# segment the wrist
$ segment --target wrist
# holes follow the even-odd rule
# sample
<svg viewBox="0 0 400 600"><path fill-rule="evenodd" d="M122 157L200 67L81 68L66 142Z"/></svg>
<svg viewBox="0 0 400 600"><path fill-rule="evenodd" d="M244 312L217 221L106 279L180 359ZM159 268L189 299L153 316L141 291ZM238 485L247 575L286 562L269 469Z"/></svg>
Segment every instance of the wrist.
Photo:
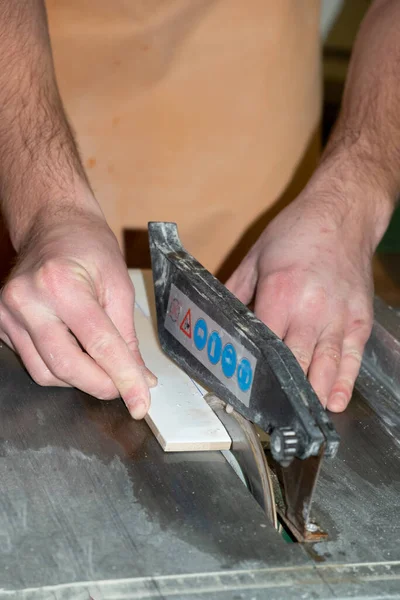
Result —
<svg viewBox="0 0 400 600"><path fill-rule="evenodd" d="M83 216L95 218L105 221L104 215L87 182L76 174L66 187L61 188L48 182L37 182L27 189L24 185L17 190L9 189L6 197L2 200L4 217L14 249L18 252L33 238L41 231L48 230L58 224L73 219L77 216Z"/></svg>
<svg viewBox="0 0 400 600"><path fill-rule="evenodd" d="M355 243L360 244L372 255L386 230L395 207L398 193L395 183L388 172L371 159L365 149L343 148L328 146L319 166L307 186L307 197L314 198L322 211L333 221L338 228L351 229L349 234L353 236Z"/></svg>

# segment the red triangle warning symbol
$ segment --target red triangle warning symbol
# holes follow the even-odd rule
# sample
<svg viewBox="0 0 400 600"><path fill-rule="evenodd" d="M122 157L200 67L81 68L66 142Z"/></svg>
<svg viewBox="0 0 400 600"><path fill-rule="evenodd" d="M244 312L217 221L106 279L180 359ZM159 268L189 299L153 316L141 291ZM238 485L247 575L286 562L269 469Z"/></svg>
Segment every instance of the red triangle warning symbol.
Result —
<svg viewBox="0 0 400 600"><path fill-rule="evenodd" d="M180 325L180 329L188 338L192 338L192 328L191 313L191 309L188 309Z"/></svg>

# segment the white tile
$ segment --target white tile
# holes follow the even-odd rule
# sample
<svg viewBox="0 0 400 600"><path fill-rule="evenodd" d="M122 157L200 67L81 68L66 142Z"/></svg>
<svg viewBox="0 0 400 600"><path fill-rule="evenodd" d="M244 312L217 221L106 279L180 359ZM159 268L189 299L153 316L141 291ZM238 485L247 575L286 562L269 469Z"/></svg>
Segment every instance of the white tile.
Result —
<svg viewBox="0 0 400 600"><path fill-rule="evenodd" d="M157 387L151 390L152 404L146 420L161 445L165 451L188 451L219 450L230 449L231 440L221 422L205 401L199 387L171 360L167 357L161 349L156 332L156 324L149 315L155 313L149 309L146 287L149 281L147 274L136 271L130 271L131 278L134 283L136 290L135 323L141 352L147 366L157 375L159 383Z"/></svg>

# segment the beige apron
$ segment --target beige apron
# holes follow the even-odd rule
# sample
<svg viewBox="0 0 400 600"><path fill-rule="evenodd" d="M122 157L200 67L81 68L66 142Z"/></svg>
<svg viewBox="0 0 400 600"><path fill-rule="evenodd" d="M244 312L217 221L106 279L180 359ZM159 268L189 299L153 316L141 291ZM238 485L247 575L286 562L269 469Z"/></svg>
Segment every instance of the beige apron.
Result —
<svg viewBox="0 0 400 600"><path fill-rule="evenodd" d="M47 0L47 6L57 77L68 115L76 132L82 155L93 187L110 225L121 242L123 228L145 229L149 220L171 220L177 222L184 245L208 268L215 271L234 248L248 227L278 200L286 189L318 128L321 101L320 76L319 0ZM314 164L317 148L316 144L300 179L303 184Z"/></svg>

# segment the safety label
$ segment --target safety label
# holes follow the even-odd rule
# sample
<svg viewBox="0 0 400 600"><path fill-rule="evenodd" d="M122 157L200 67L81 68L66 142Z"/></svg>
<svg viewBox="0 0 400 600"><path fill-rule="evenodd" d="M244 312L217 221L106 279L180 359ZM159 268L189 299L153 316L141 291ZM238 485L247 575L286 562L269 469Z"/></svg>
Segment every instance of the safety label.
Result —
<svg viewBox="0 0 400 600"><path fill-rule="evenodd" d="M189 308L186 313L182 321L180 327L180 329L190 340L192 336L191 313L191 309Z"/></svg>
<svg viewBox="0 0 400 600"><path fill-rule="evenodd" d="M223 329L172 283L170 293L165 321L165 328L197 359L227 387L235 396L247 406L249 406L251 391L257 360L246 348Z"/></svg>

